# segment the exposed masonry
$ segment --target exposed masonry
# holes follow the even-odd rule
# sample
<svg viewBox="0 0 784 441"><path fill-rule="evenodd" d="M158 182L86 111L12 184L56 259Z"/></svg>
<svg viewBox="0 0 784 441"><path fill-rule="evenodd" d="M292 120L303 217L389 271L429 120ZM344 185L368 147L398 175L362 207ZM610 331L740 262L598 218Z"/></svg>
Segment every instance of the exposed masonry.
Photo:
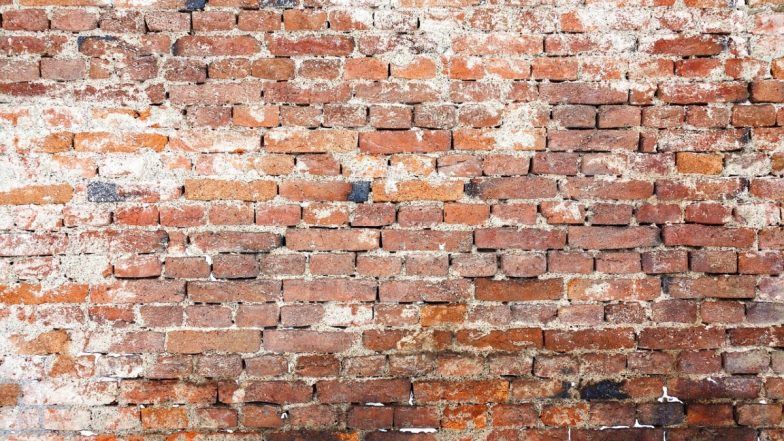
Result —
<svg viewBox="0 0 784 441"><path fill-rule="evenodd" d="M521 441L686 440L783 441L782 402L784 394L784 232L784 0L0 0L0 439L16 441L300 441Z"/></svg>

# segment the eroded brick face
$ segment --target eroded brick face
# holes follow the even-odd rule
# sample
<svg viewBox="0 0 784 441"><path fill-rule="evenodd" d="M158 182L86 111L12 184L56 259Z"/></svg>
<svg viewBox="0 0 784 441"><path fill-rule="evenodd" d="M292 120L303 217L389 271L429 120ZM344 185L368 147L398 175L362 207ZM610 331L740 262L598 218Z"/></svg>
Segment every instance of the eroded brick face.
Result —
<svg viewBox="0 0 784 441"><path fill-rule="evenodd" d="M0 439L18 441L427 441L784 440L784 226L784 1L764 0L0 0Z"/></svg>

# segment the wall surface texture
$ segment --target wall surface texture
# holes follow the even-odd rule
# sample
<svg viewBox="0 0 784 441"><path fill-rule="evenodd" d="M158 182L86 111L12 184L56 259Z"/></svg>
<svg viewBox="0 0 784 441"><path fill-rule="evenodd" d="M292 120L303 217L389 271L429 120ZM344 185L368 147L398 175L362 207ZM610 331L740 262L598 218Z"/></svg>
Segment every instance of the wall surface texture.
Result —
<svg viewBox="0 0 784 441"><path fill-rule="evenodd" d="M783 441L784 376L784 0L0 0L0 439L15 441L602 441Z"/></svg>

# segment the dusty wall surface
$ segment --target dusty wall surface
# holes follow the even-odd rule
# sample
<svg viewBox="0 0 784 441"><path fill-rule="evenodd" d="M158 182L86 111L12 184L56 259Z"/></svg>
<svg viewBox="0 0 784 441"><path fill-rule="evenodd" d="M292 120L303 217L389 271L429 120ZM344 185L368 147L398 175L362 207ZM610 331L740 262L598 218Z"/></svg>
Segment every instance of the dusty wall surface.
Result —
<svg viewBox="0 0 784 441"><path fill-rule="evenodd" d="M0 0L0 436L3 440L174 441L688 440L781 441L784 393L784 262L784 0Z"/></svg>

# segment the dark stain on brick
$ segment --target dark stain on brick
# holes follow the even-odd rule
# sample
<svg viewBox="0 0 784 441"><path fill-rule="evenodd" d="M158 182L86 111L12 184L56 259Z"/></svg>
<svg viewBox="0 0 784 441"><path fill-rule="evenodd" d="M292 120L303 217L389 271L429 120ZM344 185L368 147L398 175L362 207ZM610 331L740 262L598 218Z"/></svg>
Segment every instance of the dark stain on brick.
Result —
<svg viewBox="0 0 784 441"><path fill-rule="evenodd" d="M362 202L367 202L368 200L371 189L370 182L368 181L361 181L357 182L353 182L351 191L348 197L348 201L361 203Z"/></svg>
<svg viewBox="0 0 784 441"><path fill-rule="evenodd" d="M580 391L581 398L585 400L601 400L624 399L629 397L622 389L623 383L610 380L604 380L599 382L583 386Z"/></svg>
<svg viewBox="0 0 784 441"><path fill-rule="evenodd" d="M643 404L638 406L637 417L641 424L659 426L663 426L678 425L684 421L684 409L682 403L674 402L659 403Z"/></svg>
<svg viewBox="0 0 784 441"><path fill-rule="evenodd" d="M556 398L565 399L570 398L570 391L572 386L571 382L566 381L562 381L562 389L559 393L552 397L552 398Z"/></svg>
<svg viewBox="0 0 784 441"><path fill-rule="evenodd" d="M87 189L87 193L88 201L101 203L110 202L119 202L124 199L118 194L118 189L116 183L104 182L93 182L88 184Z"/></svg>
<svg viewBox="0 0 784 441"><path fill-rule="evenodd" d="M89 40L117 41L117 37L106 35L108 36L78 36L77 39L77 47L80 49L85 42Z"/></svg>
<svg viewBox="0 0 784 441"><path fill-rule="evenodd" d="M480 190L479 183L475 181L471 181L469 182L464 184L464 192L466 196L473 197L478 197L480 193Z"/></svg>

